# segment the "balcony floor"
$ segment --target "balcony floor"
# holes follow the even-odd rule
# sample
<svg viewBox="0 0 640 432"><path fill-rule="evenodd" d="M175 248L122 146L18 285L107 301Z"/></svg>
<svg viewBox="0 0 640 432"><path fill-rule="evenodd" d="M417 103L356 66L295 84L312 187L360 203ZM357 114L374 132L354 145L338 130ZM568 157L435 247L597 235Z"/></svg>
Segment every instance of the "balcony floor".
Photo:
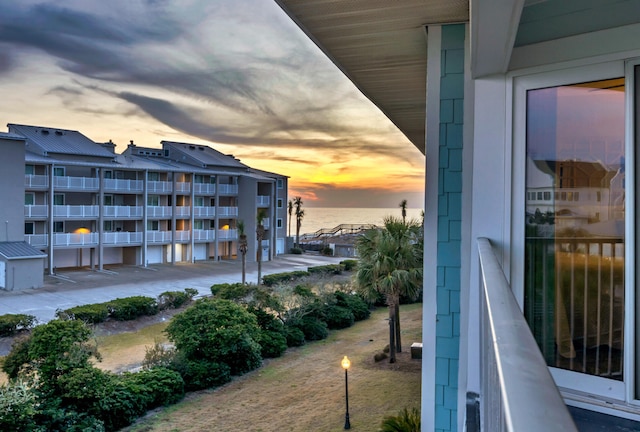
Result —
<svg viewBox="0 0 640 432"><path fill-rule="evenodd" d="M569 406L569 410L580 432L623 432L640 431L640 422L630 420L596 412Z"/></svg>

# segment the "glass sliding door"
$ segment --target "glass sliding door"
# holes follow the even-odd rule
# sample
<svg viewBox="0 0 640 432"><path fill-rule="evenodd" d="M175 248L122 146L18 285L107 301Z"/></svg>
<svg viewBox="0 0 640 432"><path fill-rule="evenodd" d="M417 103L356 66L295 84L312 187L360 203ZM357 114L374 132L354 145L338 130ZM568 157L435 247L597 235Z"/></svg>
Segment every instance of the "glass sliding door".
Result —
<svg viewBox="0 0 640 432"><path fill-rule="evenodd" d="M625 276L625 79L620 78L527 90L526 95L526 142L524 312L547 364L552 367L620 382L625 378L624 363Z"/></svg>

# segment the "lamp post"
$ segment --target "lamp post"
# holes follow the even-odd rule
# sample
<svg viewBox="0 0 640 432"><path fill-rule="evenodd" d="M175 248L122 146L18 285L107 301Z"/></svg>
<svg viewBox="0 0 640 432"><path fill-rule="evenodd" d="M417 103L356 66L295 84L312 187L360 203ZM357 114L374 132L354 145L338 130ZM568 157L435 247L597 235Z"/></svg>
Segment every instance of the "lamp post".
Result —
<svg viewBox="0 0 640 432"><path fill-rule="evenodd" d="M350 360L345 355L341 362L342 367L345 371L345 386L346 406L345 423L344 428L345 430L350 429L349 409L348 394L348 370L350 366Z"/></svg>

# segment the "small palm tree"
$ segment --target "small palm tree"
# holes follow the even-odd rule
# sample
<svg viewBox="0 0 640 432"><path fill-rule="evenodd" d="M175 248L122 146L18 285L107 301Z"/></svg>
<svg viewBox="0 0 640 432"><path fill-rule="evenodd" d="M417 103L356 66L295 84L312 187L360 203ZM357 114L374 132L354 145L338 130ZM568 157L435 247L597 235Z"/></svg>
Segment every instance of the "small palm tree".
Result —
<svg viewBox="0 0 640 432"><path fill-rule="evenodd" d="M299 240L301 224L305 214L304 210L302 208L303 203L302 198L299 196L294 198L293 205L295 209L296 223L296 247L300 249L300 244Z"/></svg>
<svg viewBox="0 0 640 432"><path fill-rule="evenodd" d="M264 219L267 217L265 209L259 209L256 216L257 227L256 228L256 238L258 246L257 256L258 268L258 279L257 284L260 285L261 281L261 277L262 271L261 267L262 261L262 241L264 238L265 233L265 229L263 223Z"/></svg>
<svg viewBox="0 0 640 432"><path fill-rule="evenodd" d="M413 407L410 411L406 408L398 415L385 417L381 425L380 432L421 432L421 415L419 409Z"/></svg>
<svg viewBox="0 0 640 432"><path fill-rule="evenodd" d="M246 255L248 251L248 243L247 236L245 232L245 225L243 220L239 220L237 224L237 228L239 237L239 242L238 249L242 256L242 284L246 284Z"/></svg>
<svg viewBox="0 0 640 432"><path fill-rule="evenodd" d="M403 223L406 223L407 209L407 201L408 200L404 199L400 202L399 206L401 209L401 211Z"/></svg>

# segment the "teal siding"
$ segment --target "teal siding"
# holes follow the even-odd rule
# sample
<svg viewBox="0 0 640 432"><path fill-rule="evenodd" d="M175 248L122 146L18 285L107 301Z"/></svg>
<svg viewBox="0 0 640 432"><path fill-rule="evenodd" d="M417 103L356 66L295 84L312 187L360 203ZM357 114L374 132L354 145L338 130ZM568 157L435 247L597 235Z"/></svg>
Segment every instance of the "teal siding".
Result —
<svg viewBox="0 0 640 432"><path fill-rule="evenodd" d="M437 274L436 372L435 427L437 431L457 431L457 411L460 317L460 282L461 248L462 170L464 75L464 51L465 25L442 26L440 101L440 131L438 163L438 181Z"/></svg>

